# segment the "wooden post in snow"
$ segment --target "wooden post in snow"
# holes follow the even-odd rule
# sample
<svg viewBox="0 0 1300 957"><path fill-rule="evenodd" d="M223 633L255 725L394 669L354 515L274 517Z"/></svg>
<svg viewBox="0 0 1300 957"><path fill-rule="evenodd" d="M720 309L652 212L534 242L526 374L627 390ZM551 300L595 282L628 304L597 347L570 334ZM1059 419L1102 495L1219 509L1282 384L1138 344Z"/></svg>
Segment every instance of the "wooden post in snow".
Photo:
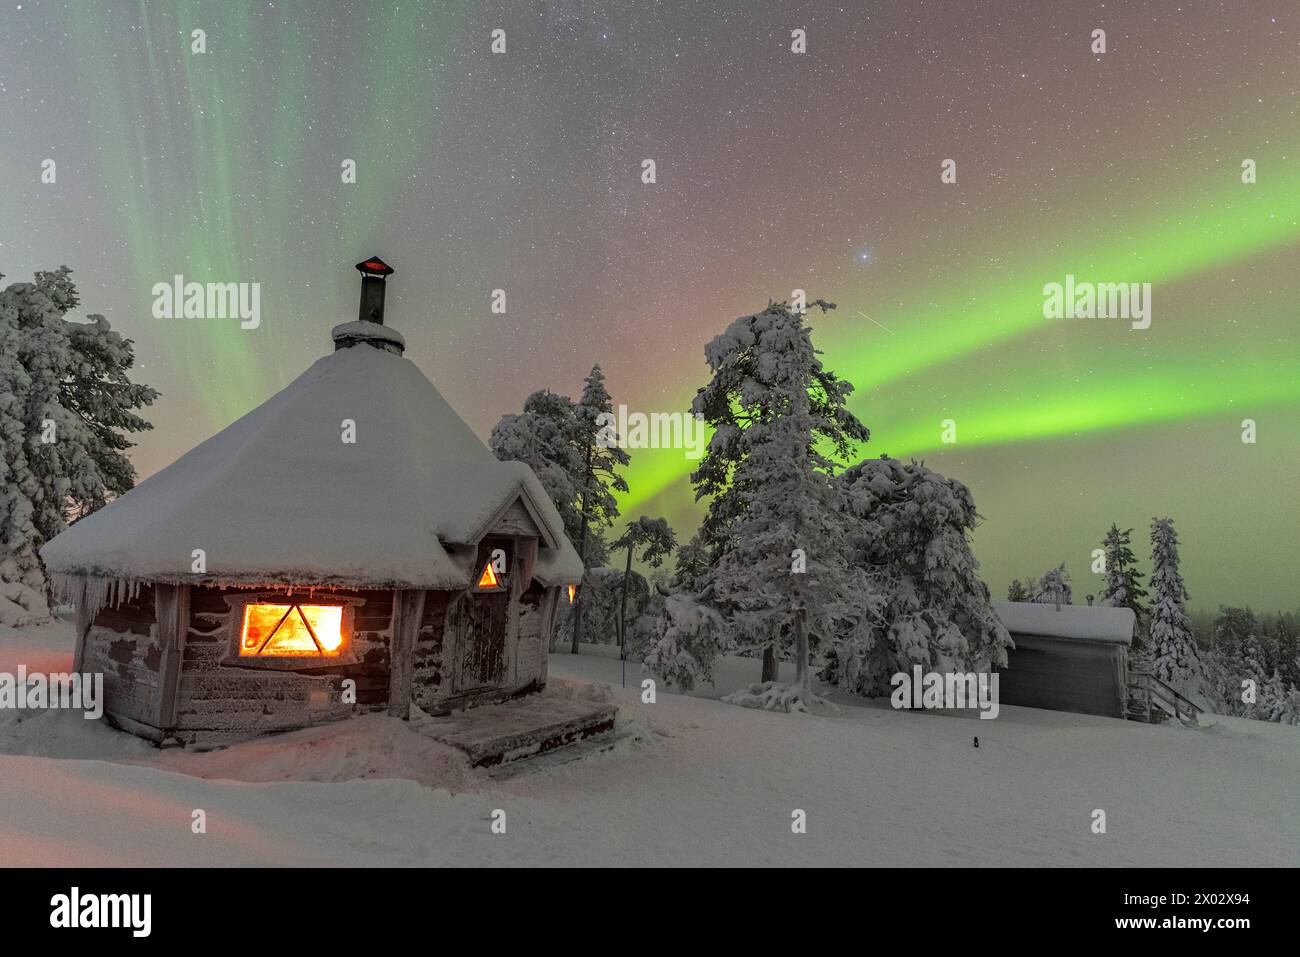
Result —
<svg viewBox="0 0 1300 957"><path fill-rule="evenodd" d="M412 696L414 649L423 614L425 591L421 589L401 589L394 592L391 634L388 714L405 719L409 718Z"/></svg>

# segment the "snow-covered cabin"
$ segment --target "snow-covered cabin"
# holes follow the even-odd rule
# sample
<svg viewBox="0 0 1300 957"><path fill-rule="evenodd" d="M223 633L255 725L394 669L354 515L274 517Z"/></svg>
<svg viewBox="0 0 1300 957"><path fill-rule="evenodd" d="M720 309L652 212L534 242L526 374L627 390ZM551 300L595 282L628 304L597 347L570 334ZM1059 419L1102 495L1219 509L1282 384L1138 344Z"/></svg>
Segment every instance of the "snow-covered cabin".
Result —
<svg viewBox="0 0 1300 957"><path fill-rule="evenodd" d="M412 703L435 714L540 690L547 677L546 641L557 607L583 572L581 560L565 535L559 514L527 465L497 460L410 359L403 358L404 337L382 323L385 264L374 258L363 263L362 319L333 328L334 352L318 360L281 392L100 511L76 523L46 545L41 554L60 591L77 604L77 671L103 673L107 715L116 725L156 741L224 741L306 726L373 709L406 716Z"/></svg>
<svg viewBox="0 0 1300 957"><path fill-rule="evenodd" d="M1016 648L1008 651L1008 666L999 672L999 702L1005 704L1124 718L1128 692L1128 654L1137 622L1132 611L1125 608L1009 602L993 602L995 612L1011 634Z"/></svg>

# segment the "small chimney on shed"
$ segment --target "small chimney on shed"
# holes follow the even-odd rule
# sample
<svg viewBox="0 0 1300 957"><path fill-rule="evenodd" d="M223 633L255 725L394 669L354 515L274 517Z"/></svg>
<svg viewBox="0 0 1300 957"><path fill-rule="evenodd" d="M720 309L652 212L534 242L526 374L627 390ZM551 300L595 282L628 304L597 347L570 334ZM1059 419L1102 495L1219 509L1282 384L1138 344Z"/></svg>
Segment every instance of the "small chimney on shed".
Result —
<svg viewBox="0 0 1300 957"><path fill-rule="evenodd" d="M386 277L395 271L378 257L370 257L354 267L363 275L359 307L358 320L372 322L382 325L384 321L384 305L386 282Z"/></svg>

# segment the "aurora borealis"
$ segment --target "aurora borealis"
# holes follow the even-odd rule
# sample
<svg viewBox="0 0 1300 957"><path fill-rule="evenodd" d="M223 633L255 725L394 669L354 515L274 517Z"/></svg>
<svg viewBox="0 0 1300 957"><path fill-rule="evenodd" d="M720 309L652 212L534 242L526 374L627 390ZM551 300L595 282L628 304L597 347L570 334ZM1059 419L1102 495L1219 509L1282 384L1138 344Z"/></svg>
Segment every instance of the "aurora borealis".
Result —
<svg viewBox="0 0 1300 957"><path fill-rule="evenodd" d="M1192 608L1228 603L1291 609L1300 604L1296 480L1300 472L1300 7L1283 0L1079 2L1043 0L827 2L247 3L11 3L0 10L0 267L9 283L64 262L73 267L86 312L100 312L137 343L139 378L163 391L134 459L145 476L275 393L329 347L329 327L356 314L356 261L376 253L395 266L387 313L417 362L481 436L537 387L576 394L591 363L600 361L616 401L642 411L684 409L704 379L703 345L732 320L800 287L839 306L810 318L826 363L858 387L851 407L874 432L862 455L914 456L970 485L985 520L974 542L991 590L1065 560L1080 595L1101 589L1087 563L1107 525L1133 526L1144 573L1151 516L1176 519ZM262 283L262 325L152 318L149 288L172 278ZM1042 287L1070 274L1101 282L1151 282L1154 322L1142 332L1117 319L1045 320ZM693 526L688 459L676 451L634 451L625 515L666 514L684 538ZM790 52L791 29L807 29L808 53ZM488 309L494 288L508 293L506 315ZM506 30L507 53L490 53L492 29ZM656 159L657 183L640 182L642 159ZM205 30L207 53L191 54L191 30ZM956 160L957 183L939 182L945 158ZM1258 442L1240 441L1244 418L1257 421ZM44 159L57 160L57 182L40 182ZM340 181L344 159L357 161L357 183ZM1089 50L1095 28L1106 29L1106 53ZM1257 183L1242 183L1242 160L1256 161ZM943 420L956 422L956 444L940 442Z"/></svg>

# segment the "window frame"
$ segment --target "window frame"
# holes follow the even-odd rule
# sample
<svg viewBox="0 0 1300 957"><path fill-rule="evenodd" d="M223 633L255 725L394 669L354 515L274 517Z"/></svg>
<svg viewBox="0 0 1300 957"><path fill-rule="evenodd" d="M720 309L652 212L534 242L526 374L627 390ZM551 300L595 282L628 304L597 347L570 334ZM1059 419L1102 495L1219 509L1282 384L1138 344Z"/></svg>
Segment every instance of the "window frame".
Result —
<svg viewBox="0 0 1300 957"><path fill-rule="evenodd" d="M219 663L224 666L289 671L327 670L361 663L354 650L356 608L366 603L364 598L324 593L301 597L298 593L271 592L257 592L223 596L229 608L226 651ZM340 627L343 643L339 654L330 656L316 655L240 655L240 645L246 606L252 604L342 606L342 619Z"/></svg>

